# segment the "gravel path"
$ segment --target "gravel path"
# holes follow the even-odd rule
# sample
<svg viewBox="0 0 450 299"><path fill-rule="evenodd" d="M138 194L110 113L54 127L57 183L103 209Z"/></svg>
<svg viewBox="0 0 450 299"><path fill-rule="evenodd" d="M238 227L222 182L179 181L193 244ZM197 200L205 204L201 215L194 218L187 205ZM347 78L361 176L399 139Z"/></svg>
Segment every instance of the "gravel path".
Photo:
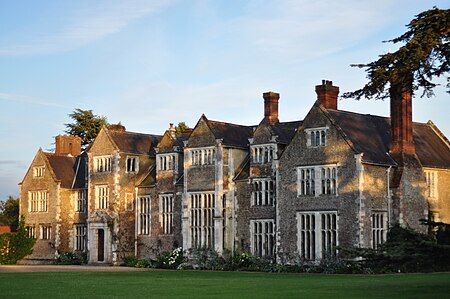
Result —
<svg viewBox="0 0 450 299"><path fill-rule="evenodd" d="M11 273L28 272L130 272L143 271L147 271L150 269L136 268L127 267L111 266L101 266L79 265L0 265L0 273L4 273L7 272Z"/></svg>

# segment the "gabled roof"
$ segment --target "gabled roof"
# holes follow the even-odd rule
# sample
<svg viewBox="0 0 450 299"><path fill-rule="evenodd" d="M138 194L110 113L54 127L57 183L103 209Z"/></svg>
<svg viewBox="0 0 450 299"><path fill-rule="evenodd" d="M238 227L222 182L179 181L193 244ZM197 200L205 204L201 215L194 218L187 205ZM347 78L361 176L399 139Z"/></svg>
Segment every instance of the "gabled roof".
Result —
<svg viewBox="0 0 450 299"><path fill-rule="evenodd" d="M327 109L326 111L331 117L332 121L336 124L343 134L344 138L348 139L356 152L364 154L362 158L364 162L385 164L390 165L395 165L395 162L388 153L391 139L390 122L390 118L371 115L369 114L360 114L346 111ZM430 124L416 123L413 123L413 137L416 148L416 152L419 159L423 166L427 167L450 168L450 148L447 142L438 135Z"/></svg>
<svg viewBox="0 0 450 299"><path fill-rule="evenodd" d="M127 153L134 154L142 154L146 155L155 156L155 151L154 149L161 139L163 137L159 135L153 135L126 131L114 130L107 130L108 133L112 140L120 151Z"/></svg>
<svg viewBox="0 0 450 299"><path fill-rule="evenodd" d="M239 181L246 180L249 178L250 174L250 155L247 155L247 156L238 168L235 176L233 179L235 181Z"/></svg>
<svg viewBox="0 0 450 299"><path fill-rule="evenodd" d="M61 187L66 188L72 188L72 184L75 176L76 158L72 156L66 155L60 155L52 153L43 153L47 159L52 170L55 175L57 180L61 181Z"/></svg>
<svg viewBox="0 0 450 299"><path fill-rule="evenodd" d="M252 135L253 131L256 126L247 126L217 121L209 120L205 118L210 129L216 139L222 139L223 144L229 146L243 147L247 147L249 143L248 140Z"/></svg>
<svg viewBox="0 0 450 299"><path fill-rule="evenodd" d="M277 137L278 135L278 142L284 144L288 144L294 136L297 129L302 123L302 121L293 121L289 122L282 122L271 125L270 126L273 132Z"/></svg>
<svg viewBox="0 0 450 299"><path fill-rule="evenodd" d="M155 186L156 182L156 169L155 165L152 165L149 169L147 173L143 175L141 179L137 182L136 186L139 187L150 187Z"/></svg>

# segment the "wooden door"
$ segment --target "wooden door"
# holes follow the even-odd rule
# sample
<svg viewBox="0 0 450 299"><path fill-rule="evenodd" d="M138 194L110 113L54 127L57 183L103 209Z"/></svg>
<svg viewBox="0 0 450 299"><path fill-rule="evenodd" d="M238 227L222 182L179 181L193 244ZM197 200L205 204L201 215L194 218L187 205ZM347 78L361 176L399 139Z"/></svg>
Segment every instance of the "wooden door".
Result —
<svg viewBox="0 0 450 299"><path fill-rule="evenodd" d="M103 262L104 260L104 229L98 229L98 246L97 244L98 252L98 262Z"/></svg>

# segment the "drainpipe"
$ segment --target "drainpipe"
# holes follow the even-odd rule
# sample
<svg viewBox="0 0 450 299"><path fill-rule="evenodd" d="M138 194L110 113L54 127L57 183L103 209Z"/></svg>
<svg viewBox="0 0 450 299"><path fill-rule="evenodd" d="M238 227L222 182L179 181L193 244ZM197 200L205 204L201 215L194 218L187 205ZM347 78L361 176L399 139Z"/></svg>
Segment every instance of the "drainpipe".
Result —
<svg viewBox="0 0 450 299"><path fill-rule="evenodd" d="M386 171L387 173L387 196L388 214L388 228L390 228L391 224L391 200L390 183L390 173L392 166L389 166Z"/></svg>

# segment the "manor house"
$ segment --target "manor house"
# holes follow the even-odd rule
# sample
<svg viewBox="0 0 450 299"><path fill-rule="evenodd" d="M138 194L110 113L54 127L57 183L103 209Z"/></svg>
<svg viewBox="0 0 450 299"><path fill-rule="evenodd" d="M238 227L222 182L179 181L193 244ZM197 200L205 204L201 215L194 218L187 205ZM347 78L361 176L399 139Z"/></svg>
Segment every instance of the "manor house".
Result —
<svg viewBox="0 0 450 299"><path fill-rule="evenodd" d="M87 150L82 152L80 139L75 136L56 136L56 153L48 153L39 149L20 185L20 213L24 214L29 235L38 239L32 252L23 263L47 263L65 252L87 253L89 264L120 264L126 256L153 257L181 246L186 251L197 248L210 248L221 254L246 252L279 261L287 261L299 258L312 261L339 254L337 248L364 247L375 248L385 240L388 228L396 222L422 232L427 230L418 219L429 219L450 223L450 142L432 122L418 123L412 121L412 97L406 93L401 99L391 99L391 116L385 117L338 110L339 89L328 80L315 87L317 99L302 121L281 122L278 114L279 94L272 92L263 93L264 115L259 124L248 126L212 120L202 115L193 129L177 134L172 125L161 135L130 132L120 125L104 127Z"/></svg>

